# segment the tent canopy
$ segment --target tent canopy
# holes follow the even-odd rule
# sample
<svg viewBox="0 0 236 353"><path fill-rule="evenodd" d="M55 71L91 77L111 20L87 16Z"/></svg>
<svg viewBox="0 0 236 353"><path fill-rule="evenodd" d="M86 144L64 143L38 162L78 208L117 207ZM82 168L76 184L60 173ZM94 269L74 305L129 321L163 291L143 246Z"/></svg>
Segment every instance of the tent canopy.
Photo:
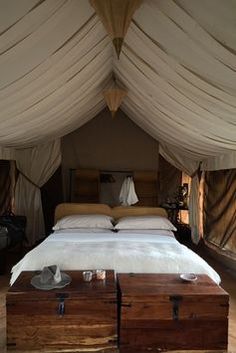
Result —
<svg viewBox="0 0 236 353"><path fill-rule="evenodd" d="M105 107L105 103L102 92L112 84L112 72L128 92L122 103L121 108L134 122L165 146L196 162L222 155L232 155L236 149L236 0L144 0L134 15L123 45L119 61L111 41L100 20L95 13L88 0L0 0L0 146L23 148L54 140L78 128L91 119Z"/></svg>
<svg viewBox="0 0 236 353"><path fill-rule="evenodd" d="M0 158L15 159L20 173L16 189L16 207L18 214L27 215L29 244L33 243L43 235L43 217L41 204L40 187L49 179L61 162L60 143L59 138L78 128L98 114L105 106L103 91L112 86L113 75L127 91L120 108L139 126L160 142L160 151L167 160L192 176L190 206L190 220L193 238L199 239L198 223L199 219L198 211L199 183L196 172L201 161L204 169L236 168L236 0L143 0L134 15L124 40L119 61L110 38L88 0L0 0Z"/></svg>

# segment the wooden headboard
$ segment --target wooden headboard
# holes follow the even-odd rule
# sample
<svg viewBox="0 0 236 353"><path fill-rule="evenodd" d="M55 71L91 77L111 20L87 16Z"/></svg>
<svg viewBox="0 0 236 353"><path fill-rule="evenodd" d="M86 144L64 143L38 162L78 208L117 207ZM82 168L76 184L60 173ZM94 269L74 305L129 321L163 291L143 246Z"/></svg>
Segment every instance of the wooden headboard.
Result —
<svg viewBox="0 0 236 353"><path fill-rule="evenodd" d="M111 208L107 205L103 204L89 204L81 203L83 204L75 203L62 203L57 206L55 210L55 223L63 217L68 216L74 214L104 214L113 217L114 219L118 219L122 217L129 216L155 215L164 216L162 217L167 217L167 213L166 213L165 209L157 207L148 207L120 206Z"/></svg>
<svg viewBox="0 0 236 353"><path fill-rule="evenodd" d="M69 200L72 202L83 203L99 203L103 198L103 189L102 185L104 185L101 181L101 177L105 175L109 175L113 178L113 182L116 184L123 172L124 178L128 175L132 176L135 184L135 190L139 200L137 205L145 207L157 207L158 203L158 177L157 170L136 171L124 170L113 170L104 171L92 169L70 169L70 196ZM110 204L120 205L118 199L114 201L111 197ZM119 189L122 186L118 184L112 185L119 185ZM105 199L107 200L107 195Z"/></svg>
<svg viewBox="0 0 236 353"><path fill-rule="evenodd" d="M119 206L111 209L112 213L112 217L115 219L118 219L122 217L131 216L136 216L153 215L167 217L167 214L165 209L157 207L148 207L136 206L138 207L132 206Z"/></svg>

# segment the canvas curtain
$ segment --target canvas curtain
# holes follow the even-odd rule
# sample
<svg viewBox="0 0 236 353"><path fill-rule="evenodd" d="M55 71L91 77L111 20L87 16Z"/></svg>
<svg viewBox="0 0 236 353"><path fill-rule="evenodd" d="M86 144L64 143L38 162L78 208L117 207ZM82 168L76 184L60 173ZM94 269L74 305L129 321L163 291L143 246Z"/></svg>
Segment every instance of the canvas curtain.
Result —
<svg viewBox="0 0 236 353"><path fill-rule="evenodd" d="M230 257L236 259L236 169L229 170L225 170L206 172L205 178L204 199L204 230L205 240L209 246L214 248Z"/></svg>
<svg viewBox="0 0 236 353"><path fill-rule="evenodd" d="M200 202L200 182L198 173L199 169L199 165L198 162L187 158L184 154L179 153L175 148L168 146L164 144L160 144L160 153L166 160L177 168L183 171L191 177L191 182L189 202L189 221L191 228L191 233L192 241L197 244L202 237L203 237L201 225Z"/></svg>
<svg viewBox="0 0 236 353"><path fill-rule="evenodd" d="M160 154L159 156L159 161L158 165L159 165L158 171L159 175L159 193L158 197L159 203L161 206L164 202L165 204L169 198L173 199L173 195L175 195L178 189L181 184L181 171L177 168L173 166L173 164L168 163Z"/></svg>
<svg viewBox="0 0 236 353"><path fill-rule="evenodd" d="M0 215L9 210L11 206L11 184L10 165L10 161L2 160L0 160Z"/></svg>
<svg viewBox="0 0 236 353"><path fill-rule="evenodd" d="M27 234L26 234L29 246L34 245L37 241L45 236L44 223L41 200L40 188L46 183L60 165L61 161L60 141L56 139L56 141L28 149L16 150L16 163L19 171L19 175L16 186L15 195L16 214L27 216Z"/></svg>

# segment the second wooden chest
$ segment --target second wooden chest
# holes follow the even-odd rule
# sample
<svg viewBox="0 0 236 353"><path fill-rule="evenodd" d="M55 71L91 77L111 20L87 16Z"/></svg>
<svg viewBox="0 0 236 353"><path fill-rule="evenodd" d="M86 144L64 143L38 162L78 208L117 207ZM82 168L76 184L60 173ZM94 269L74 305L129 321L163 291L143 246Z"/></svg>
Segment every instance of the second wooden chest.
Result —
<svg viewBox="0 0 236 353"><path fill-rule="evenodd" d="M118 280L120 291L121 300L120 319L120 353L126 353L156 351L160 352L165 351L179 350L183 351L196 350L223 350L227 349L228 330L228 307L229 299L228 295L222 288L217 285L206 275L198 275L197 281L193 283L185 283L180 279L178 274L118 274Z"/></svg>

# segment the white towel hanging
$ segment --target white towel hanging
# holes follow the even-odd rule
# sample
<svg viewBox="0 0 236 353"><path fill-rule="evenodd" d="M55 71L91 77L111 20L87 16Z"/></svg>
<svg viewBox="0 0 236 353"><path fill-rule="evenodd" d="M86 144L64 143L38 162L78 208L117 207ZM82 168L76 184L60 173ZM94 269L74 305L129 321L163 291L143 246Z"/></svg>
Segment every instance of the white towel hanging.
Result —
<svg viewBox="0 0 236 353"><path fill-rule="evenodd" d="M132 177L126 177L122 185L120 192L119 198L121 205L126 206L132 205L138 202L139 201L136 193L135 190L134 182Z"/></svg>

